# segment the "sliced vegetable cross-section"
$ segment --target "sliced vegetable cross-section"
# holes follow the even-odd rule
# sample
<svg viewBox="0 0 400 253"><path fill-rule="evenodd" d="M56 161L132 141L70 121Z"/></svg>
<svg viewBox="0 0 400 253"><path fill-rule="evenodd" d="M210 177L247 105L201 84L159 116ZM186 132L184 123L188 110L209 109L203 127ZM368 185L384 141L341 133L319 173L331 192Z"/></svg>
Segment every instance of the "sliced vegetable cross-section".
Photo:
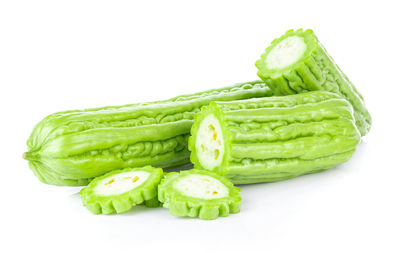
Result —
<svg viewBox="0 0 400 253"><path fill-rule="evenodd" d="M103 214L120 213L128 211L135 205L144 204L149 207L158 207L157 192L158 185L163 177L163 170L160 168L156 168L149 166L139 168L129 168L120 170L116 170L108 173L91 181L87 187L81 190L80 194L84 205L94 214Z"/></svg>
<svg viewBox="0 0 400 253"><path fill-rule="evenodd" d="M164 207L169 208L171 214L178 216L198 217L202 219L210 220L218 218L220 216L224 217L232 213L238 213L240 209L241 198L240 193L240 189L236 187L226 178L213 172L201 170L189 170L185 171L168 173L159 186L158 196Z"/></svg>

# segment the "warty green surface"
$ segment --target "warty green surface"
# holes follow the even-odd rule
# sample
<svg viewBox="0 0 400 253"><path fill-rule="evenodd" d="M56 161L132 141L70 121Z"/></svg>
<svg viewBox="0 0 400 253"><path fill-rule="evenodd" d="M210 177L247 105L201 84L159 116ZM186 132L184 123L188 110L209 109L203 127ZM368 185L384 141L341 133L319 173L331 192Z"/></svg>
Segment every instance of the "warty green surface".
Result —
<svg viewBox="0 0 400 253"><path fill-rule="evenodd" d="M29 166L36 176L43 182L48 184L76 186L87 185L92 178L116 169L152 165L157 167L168 168L185 164L189 162L189 152L187 148L187 142L195 113L199 111L201 107L208 104L212 101L225 101L246 99L256 97L270 96L272 92L261 80L223 88L206 91L189 95L185 95L162 101L118 106L114 106L83 110L74 110L56 113L50 115L37 124L27 142L28 150L24 155L25 159L29 160Z"/></svg>
<svg viewBox="0 0 400 253"><path fill-rule="evenodd" d="M210 171L192 169L184 171L167 173L158 188L158 197L163 206L164 207L169 209L171 214L175 216L179 216L198 217L207 220L212 220L221 217L225 217L231 214L240 212L241 200L240 189L234 186L227 178ZM194 174L198 174L212 177L216 179L226 186L229 191L229 195L223 198L209 199L203 199L187 196L174 187L174 183L186 176Z"/></svg>
<svg viewBox="0 0 400 253"><path fill-rule="evenodd" d="M189 139L189 148L192 152L191 159L197 169L204 169L201 165L197 156L196 146L196 137L201 121L210 114L214 114L218 119L222 129L225 149L221 165L212 169L232 180L236 184L244 184L277 181L327 169L346 161L352 156L361 137L355 123L352 106L337 94L323 91L316 91L292 95L253 99L229 102L216 102L202 108L201 113L197 114L191 131L192 135Z"/></svg>
<svg viewBox="0 0 400 253"><path fill-rule="evenodd" d="M164 175L162 169L149 166L138 168L130 168L119 170L115 170L105 174L105 175L98 177L91 181L88 186L84 188L79 192L84 206L90 211L95 214L105 214L122 213L130 210L135 205L143 204L147 207L156 207L160 206L157 195L158 187L159 184ZM96 194L95 189L98 184L104 179L118 174L133 171L144 171L150 173L149 177L142 184L135 188L120 194L108 195L104 196Z"/></svg>
<svg viewBox="0 0 400 253"><path fill-rule="evenodd" d="M335 63L315 35L312 30L304 30L300 29L296 31L292 30L287 31L282 37L275 39L256 63L259 77L267 83L274 91L275 95L286 95L318 90L323 90L336 93L349 101L353 107L357 126L362 136L366 135L370 129L371 125L371 117L364 103L363 97L357 90L353 84ZM271 69L267 67L266 58L273 48L285 39L292 36L298 36L304 39L307 48L303 55L298 61L291 65L281 69Z"/></svg>

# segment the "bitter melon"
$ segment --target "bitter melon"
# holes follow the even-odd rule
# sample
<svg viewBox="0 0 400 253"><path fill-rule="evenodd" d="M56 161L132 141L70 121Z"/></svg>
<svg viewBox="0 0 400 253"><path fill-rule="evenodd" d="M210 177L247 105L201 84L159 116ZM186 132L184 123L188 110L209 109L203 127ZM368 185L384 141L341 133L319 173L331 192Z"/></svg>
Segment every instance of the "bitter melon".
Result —
<svg viewBox="0 0 400 253"><path fill-rule="evenodd" d="M158 197L164 208L169 208L171 214L177 216L200 217L198 218L209 220L227 216L231 213L238 213L240 209L241 198L240 193L240 189L236 187L226 178L213 172L202 170L187 170L185 171L168 173L161 182L158 189Z"/></svg>
<svg viewBox="0 0 400 253"><path fill-rule="evenodd" d="M273 41L262 56L256 63L259 77L267 83L274 91L276 95L285 95L318 90L323 90L333 92L338 94L349 101L353 106L357 126L362 136L366 135L370 129L371 125L371 117L366 107L362 96L348 78L334 62L315 35L312 30L304 30L300 29L296 31L290 30L281 37Z"/></svg>
<svg viewBox="0 0 400 253"><path fill-rule="evenodd" d="M270 97L228 102L213 102L208 107L203 107L201 113L197 114L191 131L192 135L189 139L189 148L192 152L191 161L195 164L195 168L215 171L229 178L236 184L242 184L277 181L327 169L346 161L352 156L361 137L355 123L352 106L347 101L336 94L324 91L316 91L294 95Z"/></svg>
<svg viewBox="0 0 400 253"><path fill-rule="evenodd" d="M187 148L187 141L195 113L199 111L202 106L208 104L212 101L227 101L269 96L273 93L262 81L255 81L236 85L220 89L216 89L190 95L185 95L162 101L119 106L115 106L83 110L75 110L56 113L47 117L37 124L27 143L29 151L24 154L25 159L29 160L29 166L37 177L46 184L76 186L87 185L91 179L108 172L117 169L150 165L158 167L167 168L189 163L189 152Z"/></svg>
<svg viewBox="0 0 400 253"><path fill-rule="evenodd" d="M80 191L83 204L94 214L105 214L120 213L128 211L135 205L144 204L149 207L154 207L159 206L157 195L158 186L163 176L163 170L160 168L156 168L149 166L139 168L131 168L112 171L91 181L88 186Z"/></svg>

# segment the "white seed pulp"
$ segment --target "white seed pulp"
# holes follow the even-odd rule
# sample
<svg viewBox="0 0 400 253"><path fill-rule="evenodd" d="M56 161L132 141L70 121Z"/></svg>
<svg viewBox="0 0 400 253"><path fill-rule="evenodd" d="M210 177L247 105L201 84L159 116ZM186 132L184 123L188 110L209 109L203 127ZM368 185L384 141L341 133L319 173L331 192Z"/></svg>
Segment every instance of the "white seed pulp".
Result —
<svg viewBox="0 0 400 253"><path fill-rule="evenodd" d="M101 195L103 196L119 194L129 191L139 186L144 183L147 179L149 177L150 173L143 171L130 171L132 172L127 172L113 175L102 180L97 185L94 190L97 195Z"/></svg>
<svg viewBox="0 0 400 253"><path fill-rule="evenodd" d="M199 161L203 168L211 170L221 164L224 154L224 143L222 133L222 131L218 120L212 113L204 118L200 124L197 134L196 139L196 152L198 156Z"/></svg>
<svg viewBox="0 0 400 253"><path fill-rule="evenodd" d="M289 66L298 61L303 55L306 50L307 46L302 37L296 36L292 36L283 40L276 45L269 53L266 58L265 63L269 69L281 69L285 67Z"/></svg>
<svg viewBox="0 0 400 253"><path fill-rule="evenodd" d="M218 180L212 177L205 175L196 174L192 174L184 177L176 182L174 185L175 188L185 195L188 196L201 199L210 199L223 198L229 196L229 191L227 187L222 183Z"/></svg>

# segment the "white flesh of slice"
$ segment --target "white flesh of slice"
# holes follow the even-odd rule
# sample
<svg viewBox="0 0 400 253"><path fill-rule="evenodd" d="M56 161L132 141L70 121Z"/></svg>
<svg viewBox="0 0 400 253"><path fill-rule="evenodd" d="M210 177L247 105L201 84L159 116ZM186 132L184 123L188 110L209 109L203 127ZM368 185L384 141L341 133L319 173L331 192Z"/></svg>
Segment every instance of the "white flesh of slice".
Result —
<svg viewBox="0 0 400 253"><path fill-rule="evenodd" d="M113 175L102 180L97 185L94 190L96 194L104 196L120 194L127 192L139 186L144 183L147 179L149 177L150 173L143 171L131 171Z"/></svg>
<svg viewBox="0 0 400 253"><path fill-rule="evenodd" d="M224 142L220 125L218 120L212 113L203 119L200 125L196 138L196 152L198 155L199 161L203 168L211 170L221 164L224 154Z"/></svg>
<svg viewBox="0 0 400 253"><path fill-rule="evenodd" d="M174 184L174 187L178 190L184 195L196 198L203 199L210 199L223 198L228 196L229 192L226 186L218 180L212 177L205 175L196 174L186 175L188 176L183 177Z"/></svg>
<svg viewBox="0 0 400 253"><path fill-rule="evenodd" d="M291 65L299 60L303 55L306 50L307 46L302 37L296 36L292 36L283 40L276 45L269 53L266 58L266 64L269 69L281 69Z"/></svg>

